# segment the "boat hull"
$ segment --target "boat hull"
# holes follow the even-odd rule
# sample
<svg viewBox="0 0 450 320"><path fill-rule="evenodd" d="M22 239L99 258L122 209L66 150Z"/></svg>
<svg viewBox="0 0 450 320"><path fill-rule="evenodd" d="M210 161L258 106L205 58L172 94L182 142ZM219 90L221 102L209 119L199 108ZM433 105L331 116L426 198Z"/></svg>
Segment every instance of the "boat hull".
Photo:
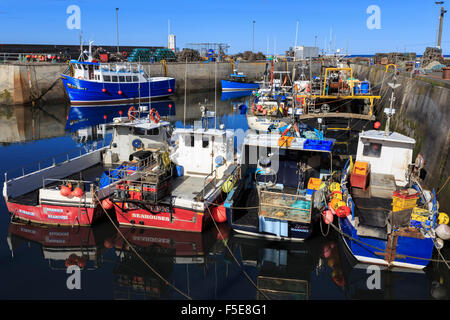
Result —
<svg viewBox="0 0 450 320"><path fill-rule="evenodd" d="M135 226L162 229L183 231L196 232L202 232L205 228L211 218L211 216L207 210L203 212L190 209L176 207L171 209L167 206L156 205L150 208L151 212L143 209L127 209L124 203L118 203L116 206L116 214L118 223L123 226Z"/></svg>
<svg viewBox="0 0 450 320"><path fill-rule="evenodd" d="M34 206L11 202L6 199L5 200L8 210L15 216L13 217L23 221L41 224L52 225L64 225L69 226L73 225L90 226L103 217L105 213L101 206L90 207L74 205L65 206L61 205L54 206L50 205L38 205Z"/></svg>
<svg viewBox="0 0 450 320"><path fill-rule="evenodd" d="M221 80L222 90L223 91L251 91L259 88L259 84L257 83L248 83L240 82L225 80Z"/></svg>
<svg viewBox="0 0 450 320"><path fill-rule="evenodd" d="M340 230L343 232L342 238L348 249L359 262L370 264L386 265L394 267L418 269L422 269L427 266L432 255L434 247L433 240L430 238L419 239L410 237L398 236L394 260L390 263L383 258L386 251L387 244L387 240L370 237L359 236L356 229L350 220L351 216L344 218L338 218Z"/></svg>
<svg viewBox="0 0 450 320"><path fill-rule="evenodd" d="M141 102L149 102L149 99L159 98L169 96L173 94L175 89L175 78L162 78L146 82L117 83L109 82L98 82L79 79L66 75L62 75L62 80L69 98L72 105L91 105L114 104L129 104ZM106 89L105 93L102 89Z"/></svg>

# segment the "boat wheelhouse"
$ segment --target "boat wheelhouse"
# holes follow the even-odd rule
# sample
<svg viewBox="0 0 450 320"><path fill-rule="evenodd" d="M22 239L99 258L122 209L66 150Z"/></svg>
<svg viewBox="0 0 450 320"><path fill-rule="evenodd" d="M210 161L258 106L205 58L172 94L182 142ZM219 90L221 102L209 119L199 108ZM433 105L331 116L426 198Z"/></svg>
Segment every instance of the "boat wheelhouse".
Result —
<svg viewBox="0 0 450 320"><path fill-rule="evenodd" d="M170 124L164 121L156 122L149 118L139 119L124 117L117 117L110 125L114 131L110 145L93 144L91 149L87 151L83 148L30 165L35 170L30 172L22 168L5 173L5 180L3 190L3 195L12 219L17 219L35 223L55 225L91 225L105 214L105 210L111 212L113 208L111 204L104 201L113 191L112 186L123 178L130 180L136 179L138 175L135 170L145 165L134 153L149 149L161 149L168 148L170 129Z"/></svg>
<svg viewBox="0 0 450 320"><path fill-rule="evenodd" d="M196 232L202 232L206 227L212 216L217 218L220 214L222 200L222 186L237 168L234 162L234 138L232 130L227 130L200 128L178 128L173 131L173 137L175 146L170 155L170 159L166 159L165 165L161 166L157 159L152 160L150 165L141 171L141 179L131 182L127 182L117 185L117 190L111 199L116 205L117 219L121 225L134 225L145 227Z"/></svg>
<svg viewBox="0 0 450 320"><path fill-rule="evenodd" d="M102 63L91 60L91 61L70 60L67 74L61 74L64 85L72 105L128 104L147 103L151 102L151 99L165 97L173 94L175 87L175 79L170 77L152 77L145 72L142 64L128 62L106 63Z"/></svg>
<svg viewBox="0 0 450 320"><path fill-rule="evenodd" d="M435 229L438 225L438 219L437 202L435 193L423 189L417 179L411 174L413 149L415 145L415 140L396 132L382 132L374 130L359 133L358 149L355 163L348 161L341 180L341 188L344 199L351 210L351 215L338 218L340 228L343 233L343 240L349 250L360 263L378 264L393 267L421 269L427 265L432 254L436 237Z"/></svg>
<svg viewBox="0 0 450 320"><path fill-rule="evenodd" d="M332 172L332 140L319 140L305 139L298 136L284 136L277 133L271 134L247 134L244 140L240 160L240 174L234 187L229 193L225 203L228 224L237 232L253 236L257 236L276 240L303 241L312 235L314 225L320 215L320 209L323 205L325 195L322 182L328 179Z"/></svg>

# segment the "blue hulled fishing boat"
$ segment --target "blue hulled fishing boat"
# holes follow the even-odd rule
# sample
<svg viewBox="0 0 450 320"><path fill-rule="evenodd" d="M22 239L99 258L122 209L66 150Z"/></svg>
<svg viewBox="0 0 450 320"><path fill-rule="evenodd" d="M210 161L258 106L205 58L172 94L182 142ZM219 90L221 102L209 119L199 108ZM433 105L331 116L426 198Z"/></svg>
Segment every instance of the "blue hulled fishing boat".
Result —
<svg viewBox="0 0 450 320"><path fill-rule="evenodd" d="M130 104L142 102L149 102L151 99L165 97L173 94L175 87L175 79L170 77L150 77L144 70L142 65L135 63L126 62L108 63L101 63L92 59L90 53L87 61L79 60L70 60L69 67L65 73L61 75L66 91L70 99L71 105L79 105Z"/></svg>
<svg viewBox="0 0 450 320"><path fill-rule="evenodd" d="M222 90L223 91L250 91L255 90L259 88L259 84L257 83L249 82L247 77L242 73L240 72L241 73L234 72L234 73L230 75L228 80L221 80Z"/></svg>

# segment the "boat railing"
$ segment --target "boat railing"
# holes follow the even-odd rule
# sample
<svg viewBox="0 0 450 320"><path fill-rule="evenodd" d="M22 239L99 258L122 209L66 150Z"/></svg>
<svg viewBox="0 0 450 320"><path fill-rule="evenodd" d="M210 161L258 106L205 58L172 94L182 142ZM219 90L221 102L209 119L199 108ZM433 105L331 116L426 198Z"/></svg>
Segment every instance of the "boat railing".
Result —
<svg viewBox="0 0 450 320"><path fill-rule="evenodd" d="M209 189L209 186L211 186L215 187L217 183L217 176L215 168L214 170L205 177L203 181L203 188L201 192L202 198L204 201L205 199L206 193L206 189Z"/></svg>
<svg viewBox="0 0 450 320"><path fill-rule="evenodd" d="M311 223L311 215L313 203L313 195L309 200L306 196L300 195L269 191L263 189L259 189L259 216L279 220L284 220L305 223Z"/></svg>
<svg viewBox="0 0 450 320"><path fill-rule="evenodd" d="M105 147L105 140L102 140L101 143L91 145L89 148L78 148L59 154L31 163L10 170L5 173L5 181L7 181L20 178L35 172L38 172L48 168L55 167L61 164L70 162L70 161L101 149Z"/></svg>
<svg viewBox="0 0 450 320"><path fill-rule="evenodd" d="M79 180L73 179L62 179L48 178L44 178L43 181L43 185L42 189L51 189L51 187L49 188L50 187L46 187L55 183L69 183L73 185L74 186L83 184L86 185L92 185L96 182L94 181L88 181L80 179Z"/></svg>
<svg viewBox="0 0 450 320"><path fill-rule="evenodd" d="M123 181L127 178L133 174L138 173L142 173L145 171L149 172L148 168L152 168L158 163L153 154L149 157L141 160L137 162L130 162L124 163L122 168L109 169L107 174L108 178L106 185L111 185L115 183L117 188L118 182Z"/></svg>

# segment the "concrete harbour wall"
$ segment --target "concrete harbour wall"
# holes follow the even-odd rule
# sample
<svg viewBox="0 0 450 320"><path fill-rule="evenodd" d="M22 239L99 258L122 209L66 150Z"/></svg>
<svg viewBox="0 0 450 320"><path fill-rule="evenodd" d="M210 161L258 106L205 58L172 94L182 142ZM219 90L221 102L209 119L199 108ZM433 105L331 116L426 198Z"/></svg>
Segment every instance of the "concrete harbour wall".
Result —
<svg viewBox="0 0 450 320"><path fill-rule="evenodd" d="M0 64L0 105L16 105L29 104L38 99L42 102L60 103L69 101L62 82L59 78L61 73L67 68L67 64L41 63L23 63L21 64ZM197 62L193 63L168 63L165 69L162 63L149 64L149 63L143 64L145 71L152 76L164 76L165 74L176 79L175 93L179 95L184 94L185 84L187 93L191 92L210 91L215 89L215 82L217 90L221 90L220 80L225 78L232 72L233 64L226 62L217 63L205 62ZM238 72L243 72L252 80L262 80L266 66L266 62L240 62L238 68ZM279 71L292 71L292 63L279 62L275 63L274 70Z"/></svg>

